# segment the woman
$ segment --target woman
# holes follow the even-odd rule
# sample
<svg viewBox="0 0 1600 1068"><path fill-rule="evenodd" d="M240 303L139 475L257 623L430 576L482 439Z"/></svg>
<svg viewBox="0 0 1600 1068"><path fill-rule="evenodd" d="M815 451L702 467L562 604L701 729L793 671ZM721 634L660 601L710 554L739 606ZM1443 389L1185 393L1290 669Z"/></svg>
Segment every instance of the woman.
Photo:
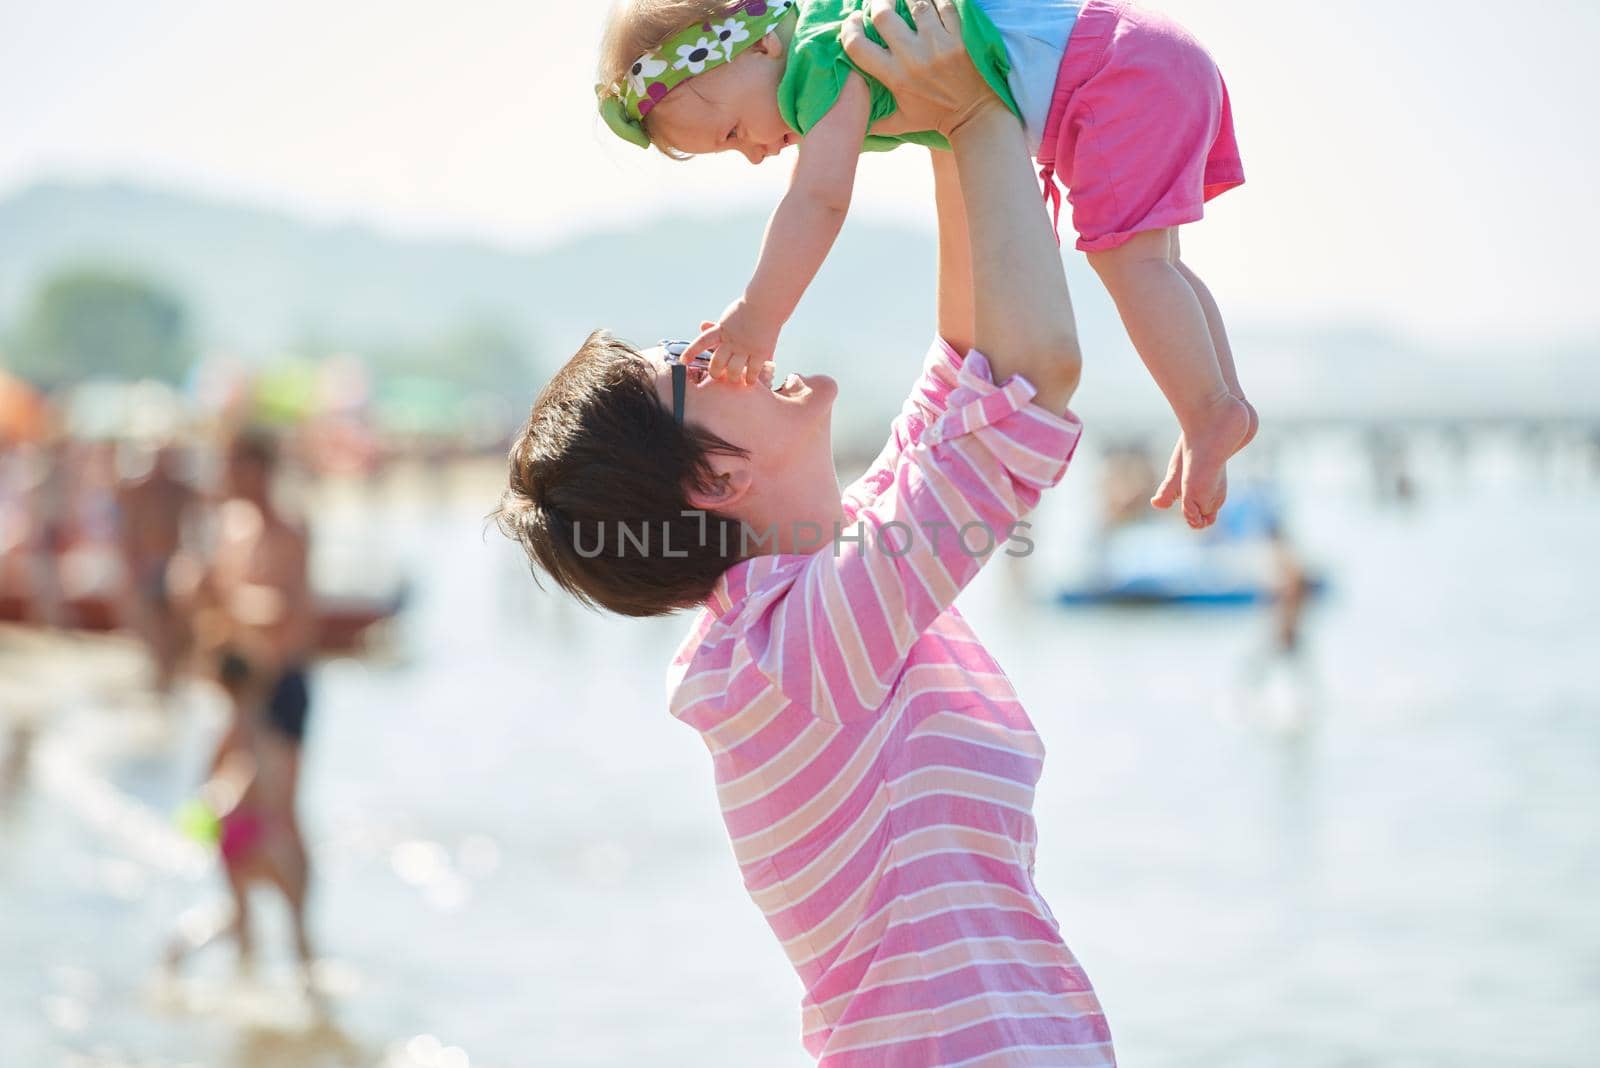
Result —
<svg viewBox="0 0 1600 1068"><path fill-rule="evenodd" d="M866 42L859 22L846 29L850 55L954 147L934 160L939 222L938 338L879 459L840 499L828 436L834 382L791 375L775 389L727 384L658 350L639 351L597 332L542 392L511 455L511 479L497 519L539 566L579 599L630 615L653 615L695 605L699 612L669 672L672 712L700 732L712 755L721 807L746 884L803 979L803 1043L822 1065L1109 1065L1115 1062L1101 1007L1031 879L1036 836L1030 809L1044 751L1008 682L951 604L961 588L1064 472L1081 428L1067 408L1079 376L1078 351L1063 270L1032 175L1023 130L970 66L951 0L916 0L914 34L887 5L873 17L890 50Z"/></svg>

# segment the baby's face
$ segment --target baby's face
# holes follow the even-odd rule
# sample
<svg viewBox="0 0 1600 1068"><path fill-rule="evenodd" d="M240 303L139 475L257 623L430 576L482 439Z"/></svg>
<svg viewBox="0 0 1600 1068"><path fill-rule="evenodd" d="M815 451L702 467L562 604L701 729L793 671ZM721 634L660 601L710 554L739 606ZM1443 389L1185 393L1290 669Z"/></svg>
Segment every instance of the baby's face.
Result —
<svg viewBox="0 0 1600 1068"><path fill-rule="evenodd" d="M741 153L755 165L798 142L800 137L785 124L778 110L777 93L788 54L775 35L770 34L731 62L689 79L670 92L650 114L651 133L679 151L693 155L733 150Z"/></svg>

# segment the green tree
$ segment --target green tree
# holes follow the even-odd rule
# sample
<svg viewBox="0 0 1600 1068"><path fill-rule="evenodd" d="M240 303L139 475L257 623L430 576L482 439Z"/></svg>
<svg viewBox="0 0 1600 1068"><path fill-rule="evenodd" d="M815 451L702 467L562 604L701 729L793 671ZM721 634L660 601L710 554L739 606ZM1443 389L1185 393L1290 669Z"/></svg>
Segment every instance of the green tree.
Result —
<svg viewBox="0 0 1600 1068"><path fill-rule="evenodd" d="M189 341L187 312L180 298L156 283L135 274L97 267L67 270L50 278L39 288L16 336L7 360L14 372L38 386L51 387L72 383L92 376L130 380L148 378L177 382L188 372L193 356Z"/></svg>
<svg viewBox="0 0 1600 1068"><path fill-rule="evenodd" d="M528 347L514 330L497 321L483 319L467 321L442 334L406 345L381 347L371 353L373 365L380 378L392 375L433 376L449 380L470 390L519 395L532 389L538 382Z"/></svg>
<svg viewBox="0 0 1600 1068"><path fill-rule="evenodd" d="M515 424L539 382L528 346L514 330L492 319L469 320L442 334L408 344L380 347L370 352L376 387L375 396L378 421L387 427L404 432L452 434L469 437L489 434L489 442Z"/></svg>

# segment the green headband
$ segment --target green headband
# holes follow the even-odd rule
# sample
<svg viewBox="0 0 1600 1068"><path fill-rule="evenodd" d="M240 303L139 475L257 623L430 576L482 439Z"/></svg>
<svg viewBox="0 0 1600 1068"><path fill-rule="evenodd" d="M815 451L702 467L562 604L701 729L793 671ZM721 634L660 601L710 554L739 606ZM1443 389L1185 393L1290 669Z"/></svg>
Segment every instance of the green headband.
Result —
<svg viewBox="0 0 1600 1068"><path fill-rule="evenodd" d="M624 140L647 149L651 143L641 124L644 118L673 88L690 78L733 60L762 38L794 7L794 0L737 0L719 17L685 28L636 60L619 85L597 86L600 114L610 129Z"/></svg>

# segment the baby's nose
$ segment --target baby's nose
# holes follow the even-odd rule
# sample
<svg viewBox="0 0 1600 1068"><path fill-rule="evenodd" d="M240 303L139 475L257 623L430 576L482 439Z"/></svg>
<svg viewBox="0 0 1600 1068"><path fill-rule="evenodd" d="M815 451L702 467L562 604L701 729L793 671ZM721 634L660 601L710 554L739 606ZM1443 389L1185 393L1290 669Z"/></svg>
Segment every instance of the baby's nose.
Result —
<svg viewBox="0 0 1600 1068"><path fill-rule="evenodd" d="M748 161L753 165L758 165L766 159L767 154L763 149L757 146L746 146L742 150Z"/></svg>

